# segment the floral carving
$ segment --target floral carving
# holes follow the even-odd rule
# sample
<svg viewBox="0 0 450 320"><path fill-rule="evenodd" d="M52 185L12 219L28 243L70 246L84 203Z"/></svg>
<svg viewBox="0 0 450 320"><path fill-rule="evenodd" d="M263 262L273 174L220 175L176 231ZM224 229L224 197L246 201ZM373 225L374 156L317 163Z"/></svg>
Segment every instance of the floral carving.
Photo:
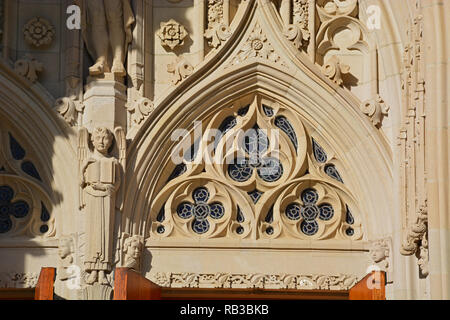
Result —
<svg viewBox="0 0 450 320"><path fill-rule="evenodd" d="M56 100L55 105L55 109L64 119L70 126L74 126L78 123L79 115L84 111L84 105L81 101L76 100L72 97L64 97Z"/></svg>
<svg viewBox="0 0 450 320"><path fill-rule="evenodd" d="M131 118L131 121L137 124L140 124L154 109L154 105L148 98L142 97L132 102L128 103L127 102L126 108L130 114Z"/></svg>
<svg viewBox="0 0 450 320"><path fill-rule="evenodd" d="M343 85L343 75L347 74L350 72L350 68L348 65L341 63L339 58L338 57L334 55L323 65L322 70L323 74L335 83L340 86Z"/></svg>
<svg viewBox="0 0 450 320"><path fill-rule="evenodd" d="M208 0L208 28L205 32L205 38L209 40L208 43L209 47L218 48L221 44L223 42L231 36L230 30L228 26L224 23L223 10L223 0Z"/></svg>
<svg viewBox="0 0 450 320"><path fill-rule="evenodd" d="M283 33L288 39L293 42L297 49L300 49L305 46L308 42L311 36L308 26L309 14L309 9L308 0L294 0L293 7L293 24L289 24L284 28Z"/></svg>
<svg viewBox="0 0 450 320"><path fill-rule="evenodd" d="M387 115L390 108L386 105L384 101L380 96L381 95L377 95L374 99L368 100L362 103L360 107L361 111L368 116L371 120L374 126L379 127L381 124L383 117Z"/></svg>
<svg viewBox="0 0 450 320"><path fill-rule="evenodd" d="M36 17L27 22L24 26L23 30L25 39L27 43L35 47L39 47L51 44L55 35L55 30L51 23L45 19L38 17Z"/></svg>
<svg viewBox="0 0 450 320"><path fill-rule="evenodd" d="M248 288L271 289L336 290L349 290L358 280L356 276L340 274L332 275L310 274L304 275L282 274L273 275L263 274L241 274L219 273L204 274L190 273L165 273L159 272L150 275L150 279L157 284L164 287L201 288Z"/></svg>
<svg viewBox="0 0 450 320"><path fill-rule="evenodd" d="M172 19L167 22L161 22L160 29L157 34L161 40L161 45L169 47L172 51L175 47L184 45L184 40L188 34L188 33L184 26Z"/></svg>
<svg viewBox="0 0 450 320"><path fill-rule="evenodd" d="M25 57L21 59L16 61L14 68L15 72L31 81L33 83L37 81L38 77L37 73L43 71L44 69L43 64L34 58L30 55L26 55Z"/></svg>
<svg viewBox="0 0 450 320"><path fill-rule="evenodd" d="M176 85L184 79L186 78L193 73L194 69L192 65L182 56L176 58L174 62L173 62L167 66L167 70L168 72L173 74L171 80L172 84Z"/></svg>
<svg viewBox="0 0 450 320"><path fill-rule="evenodd" d="M18 273L14 272L8 273L4 272L0 274L0 288L35 288L37 284L39 275L36 273Z"/></svg>
<svg viewBox="0 0 450 320"><path fill-rule="evenodd" d="M253 58L260 58L268 60L274 62L280 61L280 57L275 51L274 47L270 43L267 38L259 24L256 24L252 32L247 40L241 49L236 57L232 61L231 65L239 64L248 59Z"/></svg>

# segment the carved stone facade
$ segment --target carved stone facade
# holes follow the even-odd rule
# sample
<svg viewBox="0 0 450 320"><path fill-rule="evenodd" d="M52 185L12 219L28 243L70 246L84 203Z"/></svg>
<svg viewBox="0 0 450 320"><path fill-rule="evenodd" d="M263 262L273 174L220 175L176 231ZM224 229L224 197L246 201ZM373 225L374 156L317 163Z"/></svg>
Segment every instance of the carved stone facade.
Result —
<svg viewBox="0 0 450 320"><path fill-rule="evenodd" d="M447 274L449 186L448 181L448 72L444 55L449 46L436 37L449 27L437 11L450 12L450 4L428 0L262 0L152 1L140 0L76 1L79 11L79 28L60 16L74 1L0 1L0 261L0 288L33 288L42 266L57 267L55 293L65 299L112 299L115 268L128 266L163 287L325 290L349 290L373 268L387 272L387 299L448 299L450 284Z"/></svg>

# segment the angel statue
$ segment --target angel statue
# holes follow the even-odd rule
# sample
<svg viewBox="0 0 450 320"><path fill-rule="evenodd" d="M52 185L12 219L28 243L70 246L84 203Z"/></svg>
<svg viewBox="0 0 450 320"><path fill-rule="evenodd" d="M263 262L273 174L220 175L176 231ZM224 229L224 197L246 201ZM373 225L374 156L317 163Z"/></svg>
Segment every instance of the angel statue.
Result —
<svg viewBox="0 0 450 320"><path fill-rule="evenodd" d="M90 75L95 76L103 75L106 72L111 72L122 77L126 76L126 71L124 67L124 63L128 45L132 42L132 32L131 28L135 20L130 4L130 0L77 0L76 3L81 7L82 13L82 35L88 51L92 58L96 61L94 65L89 68Z"/></svg>
<svg viewBox="0 0 450 320"><path fill-rule="evenodd" d="M119 160L109 154L113 147L114 138L111 132L105 127L99 127L94 129L90 140L93 146L94 151L90 153L89 142L89 134L86 128L81 128L79 132L79 146L80 182L80 208L84 208L86 213L85 224L86 242L84 258L84 268L87 274L86 284L92 284L98 282L105 285L109 284L106 274L111 271L113 259L113 242L114 224L116 209L116 196L121 183L122 170L125 166L126 142L124 130L120 127L115 130L115 139L119 153Z"/></svg>

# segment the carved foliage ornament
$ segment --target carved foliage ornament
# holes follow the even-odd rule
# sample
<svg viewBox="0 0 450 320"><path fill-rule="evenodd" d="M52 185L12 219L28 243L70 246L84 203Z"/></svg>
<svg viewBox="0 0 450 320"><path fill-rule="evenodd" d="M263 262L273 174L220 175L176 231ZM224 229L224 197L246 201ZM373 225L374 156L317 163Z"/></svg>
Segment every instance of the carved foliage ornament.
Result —
<svg viewBox="0 0 450 320"><path fill-rule="evenodd" d="M369 100L362 103L360 107L361 111L368 116L371 120L374 126L379 127L381 124L384 117L388 115L389 108L379 94L373 99Z"/></svg>
<svg viewBox="0 0 450 320"><path fill-rule="evenodd" d="M323 290L349 290L357 281L357 277L352 275L336 274L338 275L323 275L319 274L309 275L304 275L282 274L278 275L256 274L239 274L221 273L209 274L187 273L164 273L158 272L150 276L151 280L155 283L163 287L182 288L245 288L274 289Z"/></svg>
<svg viewBox="0 0 450 320"><path fill-rule="evenodd" d="M337 56L333 56L323 65L322 70L323 74L339 86L343 84L343 75L348 74L351 68L347 65L342 63L341 62Z"/></svg>
<svg viewBox="0 0 450 320"><path fill-rule="evenodd" d="M154 106L152 102L148 98L142 97L132 102L127 103L126 108L130 114L131 118L131 121L134 123L139 124L154 110Z"/></svg>
<svg viewBox="0 0 450 320"><path fill-rule="evenodd" d="M14 67L15 72L21 76L26 78L32 82L33 83L37 81L38 77L38 73L43 71L44 67L42 63L37 60L30 55L27 54L25 57L16 61Z"/></svg>
<svg viewBox="0 0 450 320"><path fill-rule="evenodd" d="M64 97L56 100L55 105L55 109L64 119L70 126L75 126L76 124L81 122L79 118L82 113L84 109L84 105L81 101L77 100L72 97Z"/></svg>
<svg viewBox="0 0 450 320"><path fill-rule="evenodd" d="M55 30L51 23L45 19L38 17L36 17L27 22L24 26L23 30L25 39L27 43L35 47L39 47L51 44L55 35Z"/></svg>
<svg viewBox="0 0 450 320"><path fill-rule="evenodd" d="M183 80L192 74L193 74L194 70L193 66L188 62L184 56L180 56L175 59L172 63L167 66L167 71L172 74L171 81L173 85L176 85Z"/></svg>
<svg viewBox="0 0 450 320"><path fill-rule="evenodd" d="M160 29L157 34L161 40L161 45L168 47L173 50L178 46L184 46L184 39L187 37L188 33L184 26L179 23L173 19L171 19L167 22L161 22Z"/></svg>
<svg viewBox="0 0 450 320"><path fill-rule="evenodd" d="M307 44L311 36L311 32L309 30L309 17L310 11L308 0L294 0L293 5L293 24L290 24L284 27L283 33L289 40L293 42L297 49L300 49Z"/></svg>
<svg viewBox="0 0 450 320"><path fill-rule="evenodd" d="M223 0L208 0L208 27L205 33L205 38L209 40L208 43L209 47L218 48L221 44L223 42L231 36L230 28L225 24L224 19L223 4Z"/></svg>
<svg viewBox="0 0 450 320"><path fill-rule="evenodd" d="M248 105L243 107L238 105L225 109L203 123L206 127L204 135L191 145L188 138L179 145L185 152L182 160L173 168L173 162L167 165L172 167L172 173L153 203L151 236L159 238L173 237L206 238L225 237L239 239L329 239L333 238L358 240L362 237L359 215L351 215L349 207L356 209L352 197L344 187L342 179L336 167L340 163L332 156L327 156L316 141L314 149L300 118L294 111L271 102L272 106L262 104L257 97ZM212 129L218 129L219 135L215 135L214 144L209 144ZM179 147L173 150L174 154L179 154Z"/></svg>

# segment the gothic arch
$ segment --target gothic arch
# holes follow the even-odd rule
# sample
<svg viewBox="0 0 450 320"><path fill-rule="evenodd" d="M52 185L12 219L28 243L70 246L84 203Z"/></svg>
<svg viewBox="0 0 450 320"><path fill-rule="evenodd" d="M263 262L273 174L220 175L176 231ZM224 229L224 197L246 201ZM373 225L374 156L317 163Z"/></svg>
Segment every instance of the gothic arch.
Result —
<svg viewBox="0 0 450 320"><path fill-rule="evenodd" d="M0 174L3 182L19 184L23 194L28 194L37 205L35 209L43 213L46 209L51 217L50 221L52 225L48 232L38 232L35 226L32 233L39 236L46 235L41 240L48 240L63 232L64 226L57 216L63 215L70 220L74 216L72 212L76 202L64 196L68 192L76 192L77 173L70 169L76 162L75 150L68 140L74 142L72 133L56 115L52 109L53 99L49 93L40 85L32 85L25 79L17 75L4 63L0 61L0 116L5 126L1 127L2 153L5 170ZM17 241L12 238L3 240ZM13 148L15 148L16 155L14 155Z"/></svg>

